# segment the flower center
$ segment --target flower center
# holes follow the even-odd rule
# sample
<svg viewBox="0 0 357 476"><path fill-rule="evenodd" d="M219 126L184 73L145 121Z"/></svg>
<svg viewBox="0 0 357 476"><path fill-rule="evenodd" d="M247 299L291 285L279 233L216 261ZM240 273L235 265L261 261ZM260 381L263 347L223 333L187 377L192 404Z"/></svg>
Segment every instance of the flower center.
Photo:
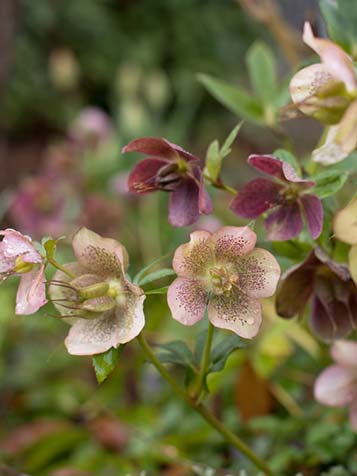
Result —
<svg viewBox="0 0 357 476"><path fill-rule="evenodd" d="M23 274L28 272L32 270L34 265L33 263L29 263L24 261L22 256L18 256L16 259L15 263L14 270L16 273Z"/></svg>
<svg viewBox="0 0 357 476"><path fill-rule="evenodd" d="M217 295L227 294L231 291L233 287L238 285L239 281L239 277L236 272L230 273L225 267L221 266L215 266L209 270L210 281L212 288L212 292Z"/></svg>
<svg viewBox="0 0 357 476"><path fill-rule="evenodd" d="M300 191L298 186L293 184L286 187L280 192L283 199L286 204L286 202L290 203L295 202L298 197L299 197Z"/></svg>

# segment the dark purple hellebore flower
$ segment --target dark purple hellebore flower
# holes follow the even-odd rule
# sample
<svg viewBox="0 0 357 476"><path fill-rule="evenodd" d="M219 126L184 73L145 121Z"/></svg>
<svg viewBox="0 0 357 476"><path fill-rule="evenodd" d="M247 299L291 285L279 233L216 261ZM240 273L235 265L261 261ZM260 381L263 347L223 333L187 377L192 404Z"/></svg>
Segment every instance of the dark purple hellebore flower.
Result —
<svg viewBox="0 0 357 476"><path fill-rule="evenodd" d="M128 180L129 190L139 194L143 194L159 190L171 192L169 207L169 222L174 226L178 227L191 225L197 220L200 214L208 214L212 212L212 204L208 194L204 188L203 176L199 163L199 159L175 144L171 143L165 139L148 137L134 140L124 147L122 152L140 152L150 156L139 162L130 174Z"/></svg>
<svg viewBox="0 0 357 476"><path fill-rule="evenodd" d="M321 234L323 222L323 210L321 202L318 197L307 192L316 183L298 177L292 166L270 155L250 155L247 162L258 170L273 178L258 178L253 180L240 190L230 205L233 212L242 217L254 219L266 212L270 213L265 222L268 240L289 240L299 235L303 228L303 220L305 216L310 234L315 239Z"/></svg>
<svg viewBox="0 0 357 476"><path fill-rule="evenodd" d="M332 261L318 246L309 255L304 262L293 267L285 273L278 289L276 297L276 311L282 317L289 318L302 313L308 301L312 298L312 303L309 323L313 332L324 340L329 341L346 337L357 327L357 288L352 280L347 266Z"/></svg>

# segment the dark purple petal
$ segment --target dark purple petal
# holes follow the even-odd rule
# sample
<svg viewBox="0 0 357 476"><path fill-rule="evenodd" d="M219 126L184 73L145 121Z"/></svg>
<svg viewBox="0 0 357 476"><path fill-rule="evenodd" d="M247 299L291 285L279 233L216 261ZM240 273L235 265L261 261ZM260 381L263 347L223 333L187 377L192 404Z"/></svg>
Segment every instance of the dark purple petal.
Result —
<svg viewBox="0 0 357 476"><path fill-rule="evenodd" d="M200 214L209 214L213 212L213 207L211 199L204 185L204 180L202 172L200 168L198 167L194 167L193 170L198 183L199 183L199 189L198 206Z"/></svg>
<svg viewBox="0 0 357 476"><path fill-rule="evenodd" d="M278 315L287 318L291 318L298 314L303 310L313 291L313 286L314 282L313 277L317 260L312 252L304 262L290 269L283 278L277 292L276 299L276 310Z"/></svg>
<svg viewBox="0 0 357 476"><path fill-rule="evenodd" d="M332 300L331 302L325 302L317 296L314 296L312 306L312 310L310 318L310 326L313 332L322 339L326 341L343 338L352 332L352 325L348 314L348 310L344 304L336 300Z"/></svg>
<svg viewBox="0 0 357 476"><path fill-rule="evenodd" d="M268 239L274 241L282 241L289 240L299 235L303 228L303 221L298 203L280 205L276 210L272 212L266 220L265 225Z"/></svg>
<svg viewBox="0 0 357 476"><path fill-rule="evenodd" d="M139 162L134 168L130 174L128 180L128 184L129 190L133 192L142 194L154 191L160 189L155 179L156 175L160 169L164 166L168 164L168 160L153 158L148 158Z"/></svg>
<svg viewBox="0 0 357 476"><path fill-rule="evenodd" d="M300 178L296 173L293 167L288 163L282 161L275 157L271 155L250 155L248 158L248 163L253 166L256 170L275 177L281 180L289 182L300 183L304 184L306 188L314 186L315 182L310 181Z"/></svg>
<svg viewBox="0 0 357 476"><path fill-rule="evenodd" d="M199 205L199 185L192 179L187 179L182 182L179 188L171 193L169 204L169 221L173 226L178 227L187 226L193 224L198 218L200 214Z"/></svg>
<svg viewBox="0 0 357 476"><path fill-rule="evenodd" d="M170 142L167 140L162 138L148 137L136 139L127 144L122 150L122 153L133 152L137 152L169 160L175 159L178 155L188 161L199 160L199 159L179 146Z"/></svg>
<svg viewBox="0 0 357 476"><path fill-rule="evenodd" d="M279 198L279 193L283 186L265 178L257 178L249 183L241 189L231 203L230 207L233 212L241 217L250 218L256 218L262 214L262 213L278 204Z"/></svg>
<svg viewBox="0 0 357 476"><path fill-rule="evenodd" d="M341 279L344 281L347 281L351 279L351 276L348 267L346 265L334 262L319 246L314 249L314 253L316 257L320 262L324 264L335 274Z"/></svg>
<svg viewBox="0 0 357 476"><path fill-rule="evenodd" d="M313 239L315 239L319 237L322 231L323 223L323 209L321 201L317 196L308 194L301 195L301 200L304 209L308 227L310 233Z"/></svg>

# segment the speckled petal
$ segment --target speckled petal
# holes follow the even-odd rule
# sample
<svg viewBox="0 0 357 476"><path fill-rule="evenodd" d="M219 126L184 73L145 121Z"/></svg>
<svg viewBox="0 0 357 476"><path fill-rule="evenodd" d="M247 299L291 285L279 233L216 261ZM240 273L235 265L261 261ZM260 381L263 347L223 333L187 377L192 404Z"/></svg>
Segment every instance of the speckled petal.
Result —
<svg viewBox="0 0 357 476"><path fill-rule="evenodd" d="M237 261L238 285L243 291L245 293L254 298L263 298L272 296L275 292L280 275L280 267L274 256L268 251L264 249L257 248L248 254L242 257Z"/></svg>
<svg viewBox="0 0 357 476"><path fill-rule="evenodd" d="M202 319L204 316L207 300L207 293L204 289L199 281L193 279L183 278L176 278L169 287L167 295L168 304L174 319L185 325L189 326L193 325Z"/></svg>
<svg viewBox="0 0 357 476"><path fill-rule="evenodd" d="M0 244L0 248L3 255L8 258L15 258L19 256L22 256L23 261L30 263L42 263L42 257L36 249L31 239L17 231L12 229L0 230L0 236L4 237Z"/></svg>
<svg viewBox="0 0 357 476"><path fill-rule="evenodd" d="M315 382L314 389L314 393L316 400L325 405L333 407L342 407L350 404L355 393L356 381L353 373L349 369L336 365L332 365L324 370L319 376Z"/></svg>
<svg viewBox="0 0 357 476"><path fill-rule="evenodd" d="M192 179L185 179L177 189L171 192L169 203L169 221L172 226L179 227L188 226L194 223L199 217L200 213L199 204L200 190L198 184Z"/></svg>
<svg viewBox="0 0 357 476"><path fill-rule="evenodd" d="M73 236L72 246L76 257L80 265L89 270L90 273L96 273L102 276L114 276L121 277L123 271L128 267L128 256L125 248L120 243L113 239L107 238L103 238L99 235L83 227Z"/></svg>
<svg viewBox="0 0 357 476"><path fill-rule="evenodd" d="M319 55L323 63L334 77L344 82L348 91L355 91L357 87L356 76L352 60L343 49L336 44L329 40L315 37L312 30L309 21L304 23L303 41Z"/></svg>
<svg viewBox="0 0 357 476"><path fill-rule="evenodd" d="M46 280L45 275L45 269L44 264L35 268L30 272L25 273L21 277L20 284L17 292L16 301L16 314L28 315L34 313L47 303L46 294L46 288L45 284Z"/></svg>
<svg viewBox="0 0 357 476"><path fill-rule="evenodd" d="M198 230L190 234L190 242L182 245L176 249L173 260L173 268L177 275L183 277L189 277L196 278L205 275L209 266L213 264L214 262L213 250L211 242L211 235L208 231Z"/></svg>
<svg viewBox="0 0 357 476"><path fill-rule="evenodd" d="M210 299L208 307L208 317L210 321L214 326L232 331L241 337L249 339L255 337L259 330L262 319L261 305L257 299L250 297L239 291L229 292L229 295L215 295Z"/></svg>
<svg viewBox="0 0 357 476"><path fill-rule="evenodd" d="M345 367L349 367L357 369L357 342L345 340L339 340L334 343L331 348L331 354L333 359L340 365ZM357 379L356 384L357 386Z"/></svg>
<svg viewBox="0 0 357 476"><path fill-rule="evenodd" d="M274 241L284 241L292 239L299 235L303 228L303 221L298 203L296 203L281 205L269 215L265 222L265 227L267 231L267 239Z"/></svg>
<svg viewBox="0 0 357 476"><path fill-rule="evenodd" d="M321 201L317 196L309 194L303 194L300 199L302 203L304 210L307 223L309 231L313 239L315 239L319 237L322 231L323 223L323 207Z"/></svg>
<svg viewBox="0 0 357 476"><path fill-rule="evenodd" d="M337 212L337 213L334 217L333 225L335 237L340 240L347 243L352 245L357 243L357 195L347 206Z"/></svg>
<svg viewBox="0 0 357 476"><path fill-rule="evenodd" d="M213 234L211 239L213 244L217 264L234 263L241 256L248 254L254 249L257 237L255 233L247 226L241 227L226 226L221 228Z"/></svg>
<svg viewBox="0 0 357 476"><path fill-rule="evenodd" d="M122 153L133 152L137 152L145 154L156 157L167 159L174 159L178 157L181 157L189 161L198 160L198 158L186 151L181 147L162 138L148 137L144 137L133 140L122 149Z"/></svg>
<svg viewBox="0 0 357 476"><path fill-rule="evenodd" d="M236 214L241 217L254 219L261 215L264 212L275 206L279 203L279 194L282 189L282 185L264 178L258 178L253 180L241 189L239 191L237 195L233 200L230 205L231 210Z"/></svg>
<svg viewBox="0 0 357 476"><path fill-rule="evenodd" d="M128 178L128 185L129 191L137 193L142 194L148 193L159 189L159 187L155 180L156 176L160 169L170 162L164 159L150 158L139 161L131 172Z"/></svg>
<svg viewBox="0 0 357 476"><path fill-rule="evenodd" d="M68 352L73 355L92 355L104 352L108 350L112 347L118 347L120 344L128 342L136 337L144 327L145 321L143 310L144 295L137 296L131 295L119 306L115 310L106 312L101 316L95 319L88 320L84 319L77 319L71 328L65 342Z"/></svg>

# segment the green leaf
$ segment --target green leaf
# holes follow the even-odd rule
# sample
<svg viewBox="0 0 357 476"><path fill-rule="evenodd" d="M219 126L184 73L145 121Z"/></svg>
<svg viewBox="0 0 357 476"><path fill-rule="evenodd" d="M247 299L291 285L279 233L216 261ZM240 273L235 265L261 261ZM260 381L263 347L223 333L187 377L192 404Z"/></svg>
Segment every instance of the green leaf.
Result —
<svg viewBox="0 0 357 476"><path fill-rule="evenodd" d="M277 157L280 160L289 163L294 169L296 173L300 176L301 176L301 168L297 160L294 155L290 152L284 149L278 149L273 152L273 155Z"/></svg>
<svg viewBox="0 0 357 476"><path fill-rule="evenodd" d="M164 268L159 270L158 270L151 273L147 275L142 277L137 283L138 285L142 286L158 280L168 276L172 276L176 274L171 268Z"/></svg>
<svg viewBox="0 0 357 476"><path fill-rule="evenodd" d="M357 8L355 0L339 0L335 1L329 0L320 0L319 5L323 16L327 26L329 37L335 42L341 45L347 52L352 53L353 46L356 44L357 36L356 26L357 18Z"/></svg>
<svg viewBox="0 0 357 476"><path fill-rule="evenodd" d="M205 173L207 173L210 179L214 182L216 182L219 176L223 157L221 156L219 148L219 144L217 140L215 140L209 145L206 156L206 160Z"/></svg>
<svg viewBox="0 0 357 476"><path fill-rule="evenodd" d="M340 170L336 170L330 169L312 177L316 184L311 192L316 195L320 198L325 198L330 196L334 194L343 187L348 177L348 172L341 172Z"/></svg>
<svg viewBox="0 0 357 476"><path fill-rule="evenodd" d="M98 383L102 383L114 369L118 361L120 355L125 345L121 345L120 347L116 348L112 348L105 352L104 353L93 356L92 361Z"/></svg>
<svg viewBox="0 0 357 476"><path fill-rule="evenodd" d="M277 93L277 85L276 66L274 54L268 46L261 42L256 42L248 51L246 59L248 70L252 84L257 95L265 106L274 104L274 99Z"/></svg>
<svg viewBox="0 0 357 476"><path fill-rule="evenodd" d="M247 343L237 335L232 335L225 338L220 342L212 349L211 356L211 362L208 373L221 371L223 369L228 358L232 352L238 349L246 347Z"/></svg>
<svg viewBox="0 0 357 476"><path fill-rule="evenodd" d="M168 363L180 365L185 367L189 367L194 370L195 370L194 356L193 356L192 352L184 341L179 340L173 341L166 344L161 344L157 346L164 351L158 354L157 356L162 363Z"/></svg>
<svg viewBox="0 0 357 476"><path fill-rule="evenodd" d="M296 240L291 240L287 241L277 241L272 243L272 247L275 253L280 256L288 258L292 260L301 261L306 257L307 253L311 250L311 246L305 243L300 242Z"/></svg>
<svg viewBox="0 0 357 476"><path fill-rule="evenodd" d="M220 151L220 155L224 158L231 152L231 147L239 132L243 124L242 120L230 133L226 139Z"/></svg>
<svg viewBox="0 0 357 476"><path fill-rule="evenodd" d="M143 276L148 273L148 272L153 266L157 264L163 260L167 258L168 255L164 255L166 256L162 256L156 259L150 263L138 272L133 279L133 281L131 281L135 284L138 284L141 279L142 281Z"/></svg>
<svg viewBox="0 0 357 476"><path fill-rule="evenodd" d="M238 86L231 85L222 80L203 74L199 74L198 79L216 99L234 113L244 118L260 124L264 122L264 113L261 105L255 98Z"/></svg>

